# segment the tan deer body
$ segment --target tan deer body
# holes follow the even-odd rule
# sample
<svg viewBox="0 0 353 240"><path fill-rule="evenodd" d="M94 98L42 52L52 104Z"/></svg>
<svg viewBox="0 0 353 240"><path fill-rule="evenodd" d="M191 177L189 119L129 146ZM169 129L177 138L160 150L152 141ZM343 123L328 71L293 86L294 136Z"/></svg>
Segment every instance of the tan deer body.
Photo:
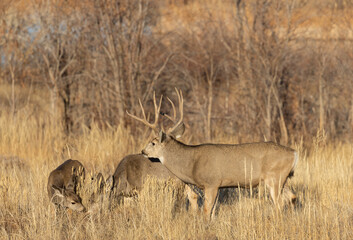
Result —
<svg viewBox="0 0 353 240"><path fill-rule="evenodd" d="M165 133L160 131L159 137L152 140L141 152L146 156L160 159L161 163L167 167L171 172L183 181L187 183L193 184L200 188L204 189L205 193L204 211L208 214L213 215L214 206L217 196L219 187L256 187L262 180L270 191L271 197L276 206L280 206L280 200L284 200L291 201L295 200L295 196L289 189L284 188L287 178L293 175L294 169L298 160L298 155L293 149L270 142L251 143L234 145L226 144L213 144L187 145L175 140L184 133L185 127L183 123L183 101L182 92L176 89L179 102L180 119L176 123L176 111L173 102L168 98L172 106L174 114L173 118L165 114L163 115L174 122L174 126ZM155 119L153 124L148 122L144 110L140 101L139 101L142 112L143 119L128 113L128 115L157 131L158 121L162 99L162 96L157 107L154 94L153 99L155 114Z"/></svg>
<svg viewBox="0 0 353 240"><path fill-rule="evenodd" d="M234 186L249 187L258 185L260 181L272 176L281 176L282 180L288 176L294 166L295 160L294 156L295 150L281 146L272 142L265 142L241 144L237 145L213 144L191 145L186 145L174 139L170 138L159 152L148 151L149 147L142 151L149 157L159 157L162 163L182 180L189 183L202 187L209 185L217 185L221 187L230 187ZM205 179L205 173L207 173L207 177Z"/></svg>
<svg viewBox="0 0 353 240"><path fill-rule="evenodd" d="M141 191L144 186L144 183L148 176L163 180L173 179L180 180L156 159L156 161L153 161L141 154L136 154L132 155L129 155L123 158L118 165L113 176L113 185L112 189L117 193L118 197L125 196L129 196L133 195L137 191ZM197 196L187 185L185 191L188 196L192 209L197 209Z"/></svg>
<svg viewBox="0 0 353 240"><path fill-rule="evenodd" d="M48 181L47 189L49 198L54 204L77 211L85 211L85 207L82 205L82 201L80 197L76 193L77 182L80 175L84 176L84 168L82 164L78 161L69 159L52 171L49 176Z"/></svg>
<svg viewBox="0 0 353 240"><path fill-rule="evenodd" d="M297 155L294 150L271 142L265 142L234 145L216 144L186 145L176 140L170 136L166 135L160 139L154 139L142 152L149 157L154 157L159 158L164 165L179 178L184 182L193 184L205 190L205 211L210 215L218 192L218 188L223 187L256 187L263 180L270 191L271 197L276 205L277 204L283 187L288 177L293 173L297 160ZM285 190L289 197L295 199L294 195Z"/></svg>

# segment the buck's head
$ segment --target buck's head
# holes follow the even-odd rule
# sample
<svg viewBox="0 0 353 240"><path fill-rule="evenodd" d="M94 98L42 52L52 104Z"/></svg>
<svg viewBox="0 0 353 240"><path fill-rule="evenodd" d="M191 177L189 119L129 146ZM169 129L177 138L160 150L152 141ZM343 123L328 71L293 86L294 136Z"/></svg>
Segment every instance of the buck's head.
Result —
<svg viewBox="0 0 353 240"><path fill-rule="evenodd" d="M54 191L54 195L52 196L53 202L66 208L69 208L75 211L80 211L78 212L86 211L86 208L83 206L81 198L71 189L59 188L55 186L52 186L52 187Z"/></svg>
<svg viewBox="0 0 353 240"><path fill-rule="evenodd" d="M182 136L185 130L185 126L183 122L183 96L181 90L175 89L178 98L179 106L179 112L180 116L178 121L177 118L176 109L174 103L168 98L167 98L170 103L172 107L173 113L173 117L166 114L163 114L160 112L162 100L162 97L160 98L158 106L155 97L155 93L153 94L154 112L154 122L152 123L148 122L148 121L140 99L139 102L142 112L143 118L138 117L127 112L129 116L141 122L147 126L152 129L157 133L159 132L159 137L155 138L150 142L147 145L142 151L142 154L150 158L159 158L162 163L165 150L169 144L177 139ZM163 115L174 123L172 127L171 127L165 132L163 126L158 126L159 115Z"/></svg>
<svg viewBox="0 0 353 240"><path fill-rule="evenodd" d="M164 152L168 147L169 144L182 136L185 130L185 126L182 122L174 128L171 132L167 133L163 132L165 131L160 131L159 136L160 137L155 138L150 142L147 145L142 151L142 154L150 158L159 158L161 162L163 162Z"/></svg>

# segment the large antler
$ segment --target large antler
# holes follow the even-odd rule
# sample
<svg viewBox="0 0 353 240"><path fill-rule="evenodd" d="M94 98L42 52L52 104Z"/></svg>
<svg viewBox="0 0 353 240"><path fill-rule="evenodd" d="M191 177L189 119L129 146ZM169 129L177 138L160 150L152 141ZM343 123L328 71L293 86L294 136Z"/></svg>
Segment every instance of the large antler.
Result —
<svg viewBox="0 0 353 240"><path fill-rule="evenodd" d="M176 94L177 92L179 107L180 117L178 121L176 123L176 109L174 104L167 96L168 101L171 103L173 110L173 117L169 116L170 115L164 114L165 118L166 117L174 123L174 124L175 125L168 129L166 133L169 134L173 132L183 121L183 98L182 91L175 88Z"/></svg>
<svg viewBox="0 0 353 240"><path fill-rule="evenodd" d="M160 110L163 96L160 98L158 106L157 105L156 103L155 92L153 94L154 112L155 116L154 121L153 123L149 123L146 117L146 115L140 99L139 100L139 104L142 111L143 118L140 118L136 116L131 114L127 111L125 112L132 118L141 122L150 128L157 132L159 131L158 124Z"/></svg>

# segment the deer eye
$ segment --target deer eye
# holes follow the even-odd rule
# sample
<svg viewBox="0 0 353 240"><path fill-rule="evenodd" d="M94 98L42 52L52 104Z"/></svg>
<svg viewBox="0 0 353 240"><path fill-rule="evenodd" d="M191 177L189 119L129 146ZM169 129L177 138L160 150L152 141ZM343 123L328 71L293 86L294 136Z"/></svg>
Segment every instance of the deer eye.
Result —
<svg viewBox="0 0 353 240"><path fill-rule="evenodd" d="M77 204L75 202L71 202L72 205Z"/></svg>
<svg viewBox="0 0 353 240"><path fill-rule="evenodd" d="M155 146L155 144L156 143L152 142L152 146Z"/></svg>

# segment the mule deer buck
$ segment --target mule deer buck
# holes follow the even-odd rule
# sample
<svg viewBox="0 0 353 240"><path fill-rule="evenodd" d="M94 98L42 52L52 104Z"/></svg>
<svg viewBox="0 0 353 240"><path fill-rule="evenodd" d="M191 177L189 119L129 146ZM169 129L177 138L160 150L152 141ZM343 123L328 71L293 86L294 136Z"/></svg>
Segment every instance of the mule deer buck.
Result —
<svg viewBox="0 0 353 240"><path fill-rule="evenodd" d="M123 158L118 165L112 178L113 182L112 187L112 192L114 191L117 195L118 200L120 200L124 197L129 197L133 195L137 192L141 191L148 176L157 178L161 180L176 179L179 181L181 181L173 174L164 166L163 166L159 160L149 159L141 154L132 154L134 155L129 155ZM197 199L198 195L188 186L186 184L185 189L185 193L187 196L190 203L192 209L197 209Z"/></svg>
<svg viewBox="0 0 353 240"><path fill-rule="evenodd" d="M52 171L49 176L48 181L47 189L50 200L56 205L62 207L71 209L75 211L86 211L86 209L83 205L80 197L77 193L77 187L79 179L82 176L84 179L85 171L83 165L78 161L69 159Z"/></svg>
<svg viewBox="0 0 353 240"><path fill-rule="evenodd" d="M197 145L187 145L177 140L184 132L185 128L183 122L183 99L182 92L176 89L179 105L180 118L177 122L175 106L171 100L167 98L172 105L174 116L164 115L175 124L164 133L162 125L158 137L152 140L142 151L143 154L152 158L159 158L161 163L180 179L186 183L192 184L204 190L205 201L204 202L204 212L209 216L213 217L215 208L215 204L218 194L218 189L224 187L236 187L238 186L248 188L258 186L262 180L270 191L270 195L275 205L280 207L280 200L294 202L295 196L288 188L284 188L287 179L292 176L298 160L298 156L296 151L290 148L271 142L264 142L240 144L215 144L209 143ZM129 116L143 123L154 130L158 132L157 126L162 97L160 99L158 107L157 105L154 93L153 98L155 113L155 118L154 123L149 123L140 100L139 102L142 112L143 118L138 117L127 112Z"/></svg>

